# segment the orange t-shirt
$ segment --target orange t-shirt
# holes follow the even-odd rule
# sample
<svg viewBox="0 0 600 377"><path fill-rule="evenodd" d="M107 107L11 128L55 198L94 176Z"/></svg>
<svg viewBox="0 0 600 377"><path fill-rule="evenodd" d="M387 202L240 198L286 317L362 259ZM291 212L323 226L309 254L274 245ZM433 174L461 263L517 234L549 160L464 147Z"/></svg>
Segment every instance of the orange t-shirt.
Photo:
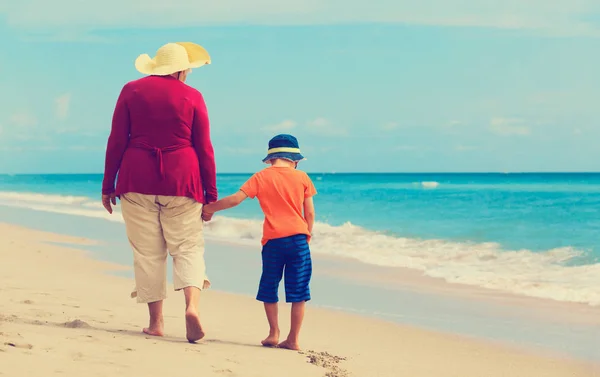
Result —
<svg viewBox="0 0 600 377"><path fill-rule="evenodd" d="M288 167L269 167L253 175L240 189L250 198L257 198L265 216L263 230L262 245L266 244L268 240L306 233L308 242L310 240L310 234L308 230L308 225L304 218L303 212L304 200L315 195L316 190L311 180L305 172Z"/></svg>

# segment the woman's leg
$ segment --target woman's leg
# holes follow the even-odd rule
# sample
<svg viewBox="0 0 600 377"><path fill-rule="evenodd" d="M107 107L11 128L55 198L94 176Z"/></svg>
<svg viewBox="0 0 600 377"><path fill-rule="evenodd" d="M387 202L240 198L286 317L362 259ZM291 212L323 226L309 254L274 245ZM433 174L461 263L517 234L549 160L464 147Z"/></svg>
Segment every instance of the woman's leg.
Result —
<svg viewBox="0 0 600 377"><path fill-rule="evenodd" d="M173 281L175 290L184 290L186 305L186 328L188 341L193 342L200 340L205 336L199 318L199 305L200 291L209 287L210 283L206 275L206 270L204 258L204 248L203 225L201 217L202 205L191 198L181 197L162 197L158 198L161 205L160 216L160 221L170 254L173 258Z"/></svg>
<svg viewBox="0 0 600 377"><path fill-rule="evenodd" d="M166 297L166 282L167 250L159 220L159 210L155 200L155 196L145 195L134 193L128 193L121 196L121 209L126 227L128 239L133 250L134 268L137 302L148 304L150 319L149 327L142 330L149 335L162 336L164 331L162 311L163 301Z"/></svg>

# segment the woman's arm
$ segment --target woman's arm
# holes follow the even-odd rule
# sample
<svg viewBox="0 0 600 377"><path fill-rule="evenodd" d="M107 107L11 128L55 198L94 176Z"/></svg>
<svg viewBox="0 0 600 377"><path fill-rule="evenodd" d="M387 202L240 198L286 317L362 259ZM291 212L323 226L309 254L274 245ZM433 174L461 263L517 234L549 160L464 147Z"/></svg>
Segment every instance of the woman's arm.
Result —
<svg viewBox="0 0 600 377"><path fill-rule="evenodd" d="M198 157L202 184L205 194L205 202L208 204L216 201L218 197L216 182L216 166L213 146L211 141L210 132L210 124L207 109L202 95L198 91L198 97L194 111L194 119L192 129L192 142Z"/></svg>
<svg viewBox="0 0 600 377"><path fill-rule="evenodd" d="M108 139L105 160L105 168L102 186L102 195L112 195L115 190L115 182L117 174L120 168L121 162L129 141L130 129L130 124L129 111L126 103L128 95L128 85L125 85L122 90L117 101L113 115L111 132Z"/></svg>

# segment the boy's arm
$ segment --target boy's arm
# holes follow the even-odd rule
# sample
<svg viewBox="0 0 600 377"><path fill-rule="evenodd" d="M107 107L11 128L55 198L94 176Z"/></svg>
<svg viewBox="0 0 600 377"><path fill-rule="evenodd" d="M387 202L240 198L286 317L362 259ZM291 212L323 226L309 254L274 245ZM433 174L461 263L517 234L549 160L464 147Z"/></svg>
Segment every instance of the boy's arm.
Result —
<svg viewBox="0 0 600 377"><path fill-rule="evenodd" d="M312 196L304 199L304 217L308 225L308 229L311 234L313 229L315 218L315 210L314 205L313 198Z"/></svg>
<svg viewBox="0 0 600 377"><path fill-rule="evenodd" d="M210 204L205 205L203 208L203 212L210 215L214 214L216 212L234 207L238 205L248 197L244 192L240 190L234 194L231 195Z"/></svg>

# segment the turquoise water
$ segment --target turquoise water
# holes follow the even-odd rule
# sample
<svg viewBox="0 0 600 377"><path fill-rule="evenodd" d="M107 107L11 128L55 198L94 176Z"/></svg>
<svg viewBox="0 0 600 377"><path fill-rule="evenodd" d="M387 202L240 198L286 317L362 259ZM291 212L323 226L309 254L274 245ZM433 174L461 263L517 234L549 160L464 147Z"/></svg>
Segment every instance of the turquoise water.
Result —
<svg viewBox="0 0 600 377"><path fill-rule="evenodd" d="M313 252L351 257L364 263L418 269L428 276L520 294L596 305L600 304L600 241L598 237L600 226L600 174L587 173L555 174L310 174L319 193L315 200L318 222L312 244ZM101 175L0 175L0 204L82 216L99 217L121 222L119 215L107 216L99 203ZM239 207L223 213L207 226L207 236L259 246L261 213L257 201L246 201ZM217 177L220 197L235 192L250 175L225 174Z"/></svg>

